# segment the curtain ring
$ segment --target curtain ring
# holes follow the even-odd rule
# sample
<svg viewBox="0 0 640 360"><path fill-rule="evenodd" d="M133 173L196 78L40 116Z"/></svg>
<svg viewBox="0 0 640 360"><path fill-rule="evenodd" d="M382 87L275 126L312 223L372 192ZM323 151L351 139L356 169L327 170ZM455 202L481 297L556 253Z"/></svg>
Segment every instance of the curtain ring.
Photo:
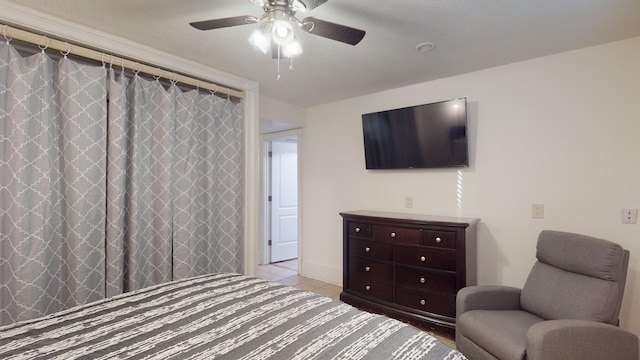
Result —
<svg viewBox="0 0 640 360"><path fill-rule="evenodd" d="M174 77L171 81L171 82L174 86L178 81L178 74L176 73L174 73Z"/></svg>
<svg viewBox="0 0 640 360"><path fill-rule="evenodd" d="M66 43L68 44L68 48L66 52L67 53L60 51L60 53L66 58L69 53L70 53L71 49L71 45L70 43Z"/></svg>
<svg viewBox="0 0 640 360"><path fill-rule="evenodd" d="M43 54L44 52L49 46L49 38L46 36L43 37L46 39L46 43L44 47L42 47L42 46L38 44L38 47L42 50Z"/></svg>
<svg viewBox="0 0 640 360"><path fill-rule="evenodd" d="M123 74L125 72L124 59L125 58L121 58L121 70Z"/></svg>
<svg viewBox="0 0 640 360"><path fill-rule="evenodd" d="M100 60L102 64L103 68L106 67L106 62L104 60L104 55L106 54L102 53L101 54L101 58Z"/></svg>
<svg viewBox="0 0 640 360"><path fill-rule="evenodd" d="M110 65L110 69L112 69L113 65L113 56L114 55L110 54L110 61L109 59Z"/></svg>
<svg viewBox="0 0 640 360"><path fill-rule="evenodd" d="M157 69L160 71L159 75L155 76L155 75L153 76L156 81L160 81L159 80L162 76L162 69Z"/></svg>
<svg viewBox="0 0 640 360"><path fill-rule="evenodd" d="M4 26L3 24L3 35L7 44L9 44L9 42L13 39L9 37L8 37L6 33L7 27L9 27L5 24Z"/></svg>
<svg viewBox="0 0 640 360"><path fill-rule="evenodd" d="M137 65L137 69L133 71L134 75L137 76L138 76L139 73L141 69L141 65L138 61Z"/></svg>

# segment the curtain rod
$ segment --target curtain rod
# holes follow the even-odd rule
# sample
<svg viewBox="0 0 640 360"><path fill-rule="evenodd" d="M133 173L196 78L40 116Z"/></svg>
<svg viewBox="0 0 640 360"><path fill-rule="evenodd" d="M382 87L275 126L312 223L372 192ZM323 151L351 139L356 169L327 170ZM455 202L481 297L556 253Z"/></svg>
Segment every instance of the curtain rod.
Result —
<svg viewBox="0 0 640 360"><path fill-rule="evenodd" d="M57 40L46 36L11 27L5 24L0 24L2 27L2 32L4 37L7 42L13 39L36 45L42 49L51 49L58 50L64 55L70 54L112 65L123 67L136 73L140 72L154 76L156 78L164 78L173 82L178 82L200 88L223 94L240 99L245 97L244 92L219 85L155 67L150 66L145 64L77 45L64 41Z"/></svg>

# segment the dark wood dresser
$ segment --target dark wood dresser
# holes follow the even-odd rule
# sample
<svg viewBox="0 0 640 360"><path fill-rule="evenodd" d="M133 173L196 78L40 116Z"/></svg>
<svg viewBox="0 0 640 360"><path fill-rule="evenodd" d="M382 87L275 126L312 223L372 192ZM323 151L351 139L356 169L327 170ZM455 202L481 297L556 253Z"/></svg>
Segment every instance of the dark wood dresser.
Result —
<svg viewBox="0 0 640 360"><path fill-rule="evenodd" d="M387 315L423 327L445 332L453 335L455 331L455 300L457 291L466 286L476 284L476 226L480 219L472 218L440 217L415 214L407 214L366 211L340 212L343 219L343 291L340 296L342 301L363 309Z"/></svg>

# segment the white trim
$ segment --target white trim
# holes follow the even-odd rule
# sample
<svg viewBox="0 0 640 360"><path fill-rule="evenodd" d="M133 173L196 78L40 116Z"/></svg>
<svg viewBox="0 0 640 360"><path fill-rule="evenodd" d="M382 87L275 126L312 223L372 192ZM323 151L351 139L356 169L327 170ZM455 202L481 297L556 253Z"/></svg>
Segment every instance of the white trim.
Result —
<svg viewBox="0 0 640 360"><path fill-rule="evenodd" d="M266 134L261 135L260 158L261 168L260 177L261 181L259 198L260 200L260 231L261 235L256 245L258 253L257 261L264 264L268 263L268 257L267 242L269 234L266 218L269 204L266 200L268 192L268 181L269 183L267 168L268 164L267 143L271 141L295 136L297 139L297 156L298 168L297 172L298 178L297 184L298 188L298 252L297 261L299 270L303 260L302 257L302 249L304 245L302 234L302 214L303 210L302 193L302 154L302 128Z"/></svg>
<svg viewBox="0 0 640 360"><path fill-rule="evenodd" d="M261 137L261 142L259 159L261 159L261 171L260 176L261 180L260 189L261 191L259 196L261 213L260 211L260 237L257 243L258 258L258 265L265 265L269 263L269 251L267 243L270 234L269 215L269 203L266 199L269 193L270 183L269 160L268 155L270 139L264 133Z"/></svg>
<svg viewBox="0 0 640 360"><path fill-rule="evenodd" d="M257 91L248 90L245 94L245 172L244 231L244 273L247 275L255 276L258 262L257 252L259 246L261 214L260 207L260 186L261 182L260 171L260 146L258 105L259 97Z"/></svg>
<svg viewBox="0 0 640 360"><path fill-rule="evenodd" d="M331 283L339 286L343 286L342 282L343 276L341 271L332 267L327 266L320 264L306 262L302 262L299 273L301 275L322 281Z"/></svg>

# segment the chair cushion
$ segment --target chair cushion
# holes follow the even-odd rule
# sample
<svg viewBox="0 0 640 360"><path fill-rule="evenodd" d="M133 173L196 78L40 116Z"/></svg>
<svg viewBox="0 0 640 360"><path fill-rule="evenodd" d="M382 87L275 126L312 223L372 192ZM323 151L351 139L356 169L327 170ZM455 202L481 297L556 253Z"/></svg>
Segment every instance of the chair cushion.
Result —
<svg viewBox="0 0 640 360"><path fill-rule="evenodd" d="M624 249L618 244L605 240L582 235L564 232L546 230L541 232L538 239L536 256L539 261L570 272L591 276L610 281L619 281L623 268Z"/></svg>
<svg viewBox="0 0 640 360"><path fill-rule="evenodd" d="M457 323L457 331L461 331L464 336L497 358L502 359L524 359L527 339L526 338L527 330L534 324L544 320L525 311L515 310L473 310L461 314Z"/></svg>
<svg viewBox="0 0 640 360"><path fill-rule="evenodd" d="M619 283L574 273L557 268L539 261L534 264L522 290L520 301L522 309L530 312L546 320L563 319L580 319L611 323L615 324L617 320L616 316L617 299Z"/></svg>

